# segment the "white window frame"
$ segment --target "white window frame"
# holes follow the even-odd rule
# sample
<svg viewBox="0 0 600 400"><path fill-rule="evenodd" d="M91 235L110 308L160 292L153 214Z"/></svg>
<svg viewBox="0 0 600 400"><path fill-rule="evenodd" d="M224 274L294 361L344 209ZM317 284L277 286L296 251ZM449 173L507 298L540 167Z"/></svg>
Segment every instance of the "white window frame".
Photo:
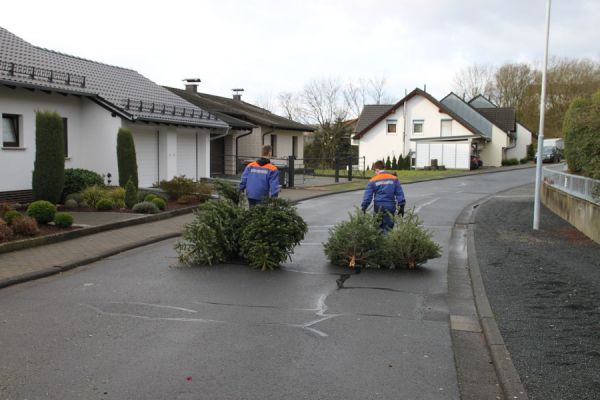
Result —
<svg viewBox="0 0 600 400"><path fill-rule="evenodd" d="M441 119L440 124L440 135L441 137L445 137L452 136L452 119ZM444 123L449 123L450 125L449 133L448 134L444 134L444 128L443 130Z"/></svg>
<svg viewBox="0 0 600 400"><path fill-rule="evenodd" d="M413 119L412 122L412 132L414 136L423 136L424 134L424 119ZM417 131L415 128L418 126L420 126L420 131Z"/></svg>
<svg viewBox="0 0 600 400"><path fill-rule="evenodd" d="M397 119L387 119L386 122L386 134L389 135L397 135L398 133L398 126ZM394 132L391 132L390 130L390 126L393 125L394 127Z"/></svg>

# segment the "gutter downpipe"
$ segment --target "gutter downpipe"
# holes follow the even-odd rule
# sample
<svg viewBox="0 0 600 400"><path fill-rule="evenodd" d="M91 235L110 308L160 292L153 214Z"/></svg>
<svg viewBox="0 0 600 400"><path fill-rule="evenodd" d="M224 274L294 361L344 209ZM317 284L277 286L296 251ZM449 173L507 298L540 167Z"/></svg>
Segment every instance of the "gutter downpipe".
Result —
<svg viewBox="0 0 600 400"><path fill-rule="evenodd" d="M266 132L262 134L262 138L261 141L262 145L266 144L264 142L264 137L268 134L274 133L275 129L274 127L271 127L271 130Z"/></svg>
<svg viewBox="0 0 600 400"><path fill-rule="evenodd" d="M231 128L229 125L226 129L224 134L219 135L212 137L210 137L210 141L216 140L224 137L228 135L231 129Z"/></svg>

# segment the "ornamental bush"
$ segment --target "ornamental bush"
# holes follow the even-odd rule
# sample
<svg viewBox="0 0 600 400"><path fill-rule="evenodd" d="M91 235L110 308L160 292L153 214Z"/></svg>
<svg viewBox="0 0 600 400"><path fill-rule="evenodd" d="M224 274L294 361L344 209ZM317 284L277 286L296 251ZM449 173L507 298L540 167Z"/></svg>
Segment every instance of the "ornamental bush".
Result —
<svg viewBox="0 0 600 400"><path fill-rule="evenodd" d="M166 203L163 199L159 197L155 197L151 202L156 205L159 210L165 210L166 208Z"/></svg>
<svg viewBox="0 0 600 400"><path fill-rule="evenodd" d="M132 179L128 179L127 184L125 186L125 197L124 201L127 208L131 209L137 202L137 195L138 197L137 189L134 184Z"/></svg>
<svg viewBox="0 0 600 400"><path fill-rule="evenodd" d="M386 263L381 231L379 226L381 221L379 216L369 213L364 213L357 208L354 213L349 215L350 219L336 224L330 231L330 236L328 240L324 245L324 251L330 262L335 265L345 267L368 267L377 268L382 264Z"/></svg>
<svg viewBox="0 0 600 400"><path fill-rule="evenodd" d="M506 166L518 165L519 163L518 159L514 158L509 158L511 159L505 159L501 161L501 165Z"/></svg>
<svg viewBox="0 0 600 400"><path fill-rule="evenodd" d="M589 98L573 100L565 116L563 126L563 130L565 138L565 147L564 152L570 172L579 173L594 179L600 179L600 131L600 91L599 91Z"/></svg>
<svg viewBox="0 0 600 400"><path fill-rule="evenodd" d="M105 196L113 201L114 205L114 208L119 208L117 209L125 208L125 204L126 190L121 187L109 187L111 188L106 188L105 192Z"/></svg>
<svg viewBox="0 0 600 400"><path fill-rule="evenodd" d="M132 211L136 213L149 214L155 214L159 212L159 210L157 206L153 203L144 201L136 204L133 206Z"/></svg>
<svg viewBox="0 0 600 400"><path fill-rule="evenodd" d="M197 203L199 200L197 196L195 195L189 194L185 194L187 195L182 195L177 201L178 204L188 204Z"/></svg>
<svg viewBox="0 0 600 400"><path fill-rule="evenodd" d="M32 217L40 224L46 224L49 222L53 221L56 211L56 206L48 201L43 200L39 200L31 203L27 209L26 214L31 217Z"/></svg>
<svg viewBox="0 0 600 400"><path fill-rule="evenodd" d="M178 200L182 195L190 194L198 196L200 200L204 200L211 196L211 186L205 183L195 182L190 178L185 177L185 175L175 177L170 180L163 180L159 182L159 186L167 195L172 200Z"/></svg>
<svg viewBox="0 0 600 400"><path fill-rule="evenodd" d="M117 135L117 158L119 174L119 186L125 187L130 178L137 189L138 187L138 168L136 158L136 154L135 145L131 131L125 128L120 128Z"/></svg>
<svg viewBox="0 0 600 400"><path fill-rule="evenodd" d="M39 231L38 224L34 218L29 216L24 216L20 218L13 219L11 228L16 235L28 236L32 236L36 235Z"/></svg>
<svg viewBox="0 0 600 400"><path fill-rule="evenodd" d="M82 196L82 200L88 207L93 208L97 208L97 204L100 199L105 198L105 192L104 188L96 185L85 188L81 194Z"/></svg>
<svg viewBox="0 0 600 400"><path fill-rule="evenodd" d="M246 259L251 266L262 270L273 269L290 257L295 246L299 244L308 230L307 224L298 214L295 207L287 200L277 198L273 198L251 208L244 216L239 237L240 254Z"/></svg>
<svg viewBox="0 0 600 400"><path fill-rule="evenodd" d="M242 197L242 192L239 190L238 185L229 183L225 181L216 179L213 183L214 188L218 193L220 198L228 199L234 203L234 204L239 205Z"/></svg>
<svg viewBox="0 0 600 400"><path fill-rule="evenodd" d="M101 175L93 171L79 168L75 168L73 169L65 169L65 177L64 186L62 194L62 198L66 200L72 194L81 192L87 187L96 185L97 186L104 186L104 181Z"/></svg>
<svg viewBox="0 0 600 400"><path fill-rule="evenodd" d="M150 202L156 198L158 198L158 196L156 194L150 193L146 195L143 200L144 201Z"/></svg>
<svg viewBox="0 0 600 400"><path fill-rule="evenodd" d="M83 197L81 193L77 192L79 193L72 193L67 195L65 199L65 203L70 200L71 200L75 201L78 205L83 201Z"/></svg>
<svg viewBox="0 0 600 400"><path fill-rule="evenodd" d="M56 226L60 228L67 228L71 227L74 221L73 217L69 214L64 212L57 212L54 218L55 227Z"/></svg>
<svg viewBox="0 0 600 400"><path fill-rule="evenodd" d="M64 204L65 208L72 209L77 208L79 205L77 201L73 199L67 199Z"/></svg>
<svg viewBox="0 0 600 400"><path fill-rule="evenodd" d="M395 226L388 234L384 236L384 242L386 254L386 260L390 268L398 268L405 267L412 269L430 259L436 258L441 256L441 247L433 241L431 232L422 227L422 222L414 212L414 210L410 210L406 212L404 217L396 216Z"/></svg>
<svg viewBox="0 0 600 400"><path fill-rule="evenodd" d="M7 241L11 239L13 235L13 233L12 229L7 226L6 222L0 219L0 243Z"/></svg>
<svg viewBox="0 0 600 400"><path fill-rule="evenodd" d="M237 257L239 252L239 233L245 211L228 200L202 203L194 212L195 217L193 222L184 227L182 239L176 243L175 249L179 256L179 261L184 264L191 265L211 265L224 262Z"/></svg>
<svg viewBox="0 0 600 400"><path fill-rule="evenodd" d="M11 225L13 220L16 218L19 218L23 216L21 213L15 210L9 210L11 211L7 211L4 216L4 222L5 220L6 224Z"/></svg>
<svg viewBox="0 0 600 400"><path fill-rule="evenodd" d="M11 211L9 210L14 210L14 208L11 204L4 202L0 202L0 218L3 218L6 212Z"/></svg>
<svg viewBox="0 0 600 400"><path fill-rule="evenodd" d="M96 202L96 209L100 211L108 211L114 209L115 205L114 201L111 199L106 197L102 197L101 199Z"/></svg>
<svg viewBox="0 0 600 400"><path fill-rule="evenodd" d="M32 185L33 195L36 200L46 200L57 204L61 199L65 179L64 160L65 156L64 152L63 123L61 116L55 112L36 112L36 145L34 167L32 179Z"/></svg>

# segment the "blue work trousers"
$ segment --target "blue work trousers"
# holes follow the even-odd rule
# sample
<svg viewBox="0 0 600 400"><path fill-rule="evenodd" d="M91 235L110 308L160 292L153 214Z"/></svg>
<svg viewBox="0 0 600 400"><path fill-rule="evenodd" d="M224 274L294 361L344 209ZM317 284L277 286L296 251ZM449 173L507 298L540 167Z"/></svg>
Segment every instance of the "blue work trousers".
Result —
<svg viewBox="0 0 600 400"><path fill-rule="evenodd" d="M386 233L391 230L394 226L394 215L396 211L396 206L388 204L374 204L374 213L382 213L382 221L380 227L383 232Z"/></svg>

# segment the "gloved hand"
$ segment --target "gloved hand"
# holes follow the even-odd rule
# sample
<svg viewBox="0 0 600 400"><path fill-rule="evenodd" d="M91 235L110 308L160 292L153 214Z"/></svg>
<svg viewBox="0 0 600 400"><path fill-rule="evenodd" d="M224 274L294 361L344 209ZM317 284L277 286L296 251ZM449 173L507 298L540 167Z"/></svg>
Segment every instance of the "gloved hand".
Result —
<svg viewBox="0 0 600 400"><path fill-rule="evenodd" d="M403 217L404 215L404 213L405 205L400 205L402 206L399 206L397 210L397 214Z"/></svg>

